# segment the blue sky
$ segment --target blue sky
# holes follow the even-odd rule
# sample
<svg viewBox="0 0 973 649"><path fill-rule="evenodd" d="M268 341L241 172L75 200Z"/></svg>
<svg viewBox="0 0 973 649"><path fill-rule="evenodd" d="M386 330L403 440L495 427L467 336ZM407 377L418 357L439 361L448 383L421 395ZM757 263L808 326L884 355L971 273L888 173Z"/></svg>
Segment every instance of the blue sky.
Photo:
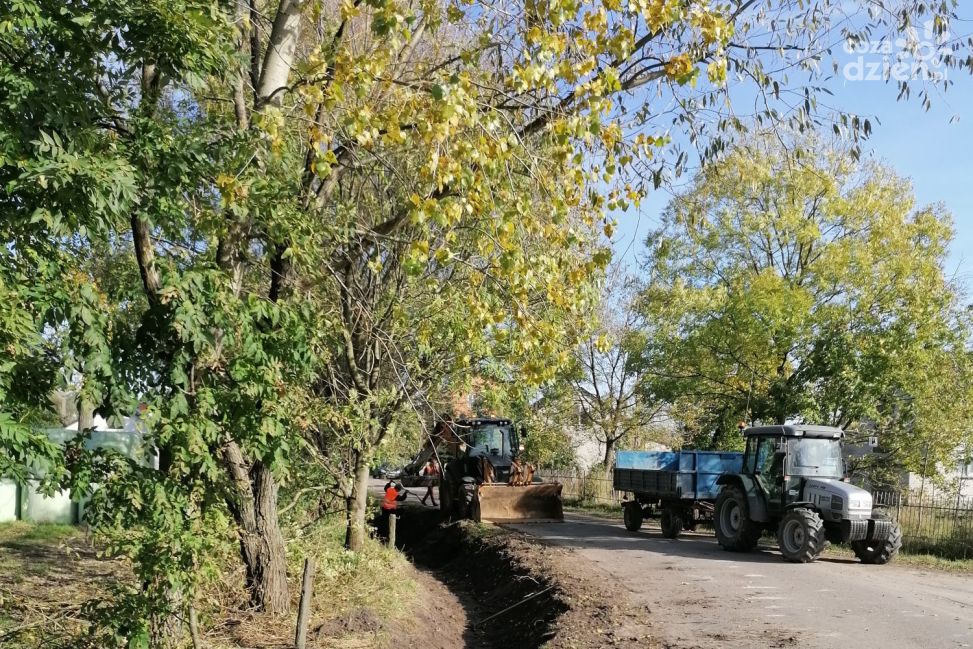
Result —
<svg viewBox="0 0 973 649"><path fill-rule="evenodd" d="M932 109L924 111L916 94L917 86L910 100L895 101L899 90L895 83L887 84L882 81L846 81L840 78L828 86L834 94L827 103L864 116L875 116L881 121L863 147L902 175L911 179L919 205L942 202L953 216L956 235L945 270L963 282L969 292L973 290L973 76L964 71L950 70L949 77L954 84L944 92L932 90ZM630 264L643 252L645 235L655 224L669 197L665 190L658 190L643 202L640 209L618 215L619 227L614 244L617 257Z"/></svg>

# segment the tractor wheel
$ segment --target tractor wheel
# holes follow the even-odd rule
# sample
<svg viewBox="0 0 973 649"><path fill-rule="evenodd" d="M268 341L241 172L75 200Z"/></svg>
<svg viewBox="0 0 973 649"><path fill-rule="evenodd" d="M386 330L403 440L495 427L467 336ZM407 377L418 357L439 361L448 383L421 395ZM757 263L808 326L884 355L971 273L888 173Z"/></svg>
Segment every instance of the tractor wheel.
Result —
<svg viewBox="0 0 973 649"><path fill-rule="evenodd" d="M450 491L445 482L441 481L438 491L439 491L439 503L440 511L448 517L451 513L452 505L452 500Z"/></svg>
<svg viewBox="0 0 973 649"><path fill-rule="evenodd" d="M475 490L475 486L471 489L464 484L461 495L461 510L460 519L478 521L480 520L480 513L479 502L476 496Z"/></svg>
<svg viewBox="0 0 973 649"><path fill-rule="evenodd" d="M643 521L643 514L642 509L638 502L632 501L624 503L623 510L623 518L625 527L628 531L635 532L641 528Z"/></svg>
<svg viewBox="0 0 973 649"><path fill-rule="evenodd" d="M762 532L760 526L749 518L749 509L746 496L742 489L735 485L726 485L720 492L715 505L714 522L715 531L718 542L725 550L734 551L749 551L755 548Z"/></svg>
<svg viewBox="0 0 973 649"><path fill-rule="evenodd" d="M864 540L851 542L851 546L855 554L864 564L883 565L892 560L898 552L902 544L902 533L899 524L894 523L888 538L884 540Z"/></svg>
<svg viewBox="0 0 973 649"><path fill-rule="evenodd" d="M478 522L481 520L481 512L479 499L477 497L473 496L468 503L467 510L469 519Z"/></svg>
<svg viewBox="0 0 973 649"><path fill-rule="evenodd" d="M660 523L663 536L667 538L674 539L678 537L682 530L684 523L681 511L675 508L667 507L662 510Z"/></svg>
<svg viewBox="0 0 973 649"><path fill-rule="evenodd" d="M824 550L826 543L823 521L817 513L809 509L800 507L790 510L781 520L778 530L778 538L779 548L784 558L788 561L798 563L807 563L815 561Z"/></svg>

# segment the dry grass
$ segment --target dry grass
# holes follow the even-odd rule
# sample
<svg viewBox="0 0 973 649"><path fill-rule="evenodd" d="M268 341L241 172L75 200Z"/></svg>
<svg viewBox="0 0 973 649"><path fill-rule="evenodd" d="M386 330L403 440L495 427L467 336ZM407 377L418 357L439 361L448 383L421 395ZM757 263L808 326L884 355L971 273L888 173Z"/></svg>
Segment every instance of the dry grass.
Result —
<svg viewBox="0 0 973 649"><path fill-rule="evenodd" d="M212 649L237 649L241 647L276 649L292 647L304 557L314 556L316 567L308 646L348 649L355 646L375 646L385 641L383 624L371 624L372 620L390 621L410 615L416 589L411 566L401 554L370 540L360 554L343 551L343 519L330 519L313 526L287 546L293 614L273 617L246 611L242 571L231 539L227 543L220 578L198 594L197 602L205 647ZM79 613L84 602L107 595L107 585L127 572L124 562L99 558L96 549L77 527L18 523L0 525L0 645L5 649L65 648L77 645L77 638L87 628Z"/></svg>
<svg viewBox="0 0 973 649"><path fill-rule="evenodd" d="M373 620L390 621L412 613L408 602L416 592L409 562L399 553L370 539L360 554L343 550L344 522L340 517L317 523L288 544L289 579L292 602L290 614L275 618L246 612L241 609L243 594L238 585L243 581L237 568L228 568L224 580L201 597L206 610L205 621L209 629L206 635L207 646L216 649L247 647L274 649L292 648L304 558L313 557L315 564L312 610L308 634L310 647L332 647L344 649L359 646L374 646L384 641L382 625L372 624Z"/></svg>
<svg viewBox="0 0 973 649"><path fill-rule="evenodd" d="M70 646L86 626L80 615L82 605L90 599L103 595L108 582L127 572L120 562L97 558L96 550L76 527L60 525L43 525L15 522L0 525L0 646L11 649Z"/></svg>

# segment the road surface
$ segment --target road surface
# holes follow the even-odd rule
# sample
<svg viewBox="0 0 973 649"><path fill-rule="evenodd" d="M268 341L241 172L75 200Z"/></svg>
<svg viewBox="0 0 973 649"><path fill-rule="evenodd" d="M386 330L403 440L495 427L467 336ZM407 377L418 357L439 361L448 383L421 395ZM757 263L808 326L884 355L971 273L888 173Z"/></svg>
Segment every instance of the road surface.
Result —
<svg viewBox="0 0 973 649"><path fill-rule="evenodd" d="M663 538L658 530L645 527L638 533L628 533L620 523L567 513L565 523L514 525L510 527L574 550L580 557L603 570L624 592L649 607L654 626L665 647L678 649L797 647L812 649L948 649L973 646L973 577L897 566L866 566L852 559L823 559L808 565L789 564L769 547L743 554L724 552L710 535L692 534L673 540Z"/></svg>

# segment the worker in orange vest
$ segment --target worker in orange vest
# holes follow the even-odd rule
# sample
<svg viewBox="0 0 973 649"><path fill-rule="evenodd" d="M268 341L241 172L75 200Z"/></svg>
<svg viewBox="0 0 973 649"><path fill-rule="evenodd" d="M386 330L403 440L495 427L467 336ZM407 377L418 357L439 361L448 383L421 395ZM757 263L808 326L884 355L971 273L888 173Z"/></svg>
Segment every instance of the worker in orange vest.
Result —
<svg viewBox="0 0 973 649"><path fill-rule="evenodd" d="M381 523L380 532L383 538L388 539L389 529L389 517L397 512L397 503L405 500L410 492L406 490L400 485L390 481L385 486L383 498L381 504Z"/></svg>

